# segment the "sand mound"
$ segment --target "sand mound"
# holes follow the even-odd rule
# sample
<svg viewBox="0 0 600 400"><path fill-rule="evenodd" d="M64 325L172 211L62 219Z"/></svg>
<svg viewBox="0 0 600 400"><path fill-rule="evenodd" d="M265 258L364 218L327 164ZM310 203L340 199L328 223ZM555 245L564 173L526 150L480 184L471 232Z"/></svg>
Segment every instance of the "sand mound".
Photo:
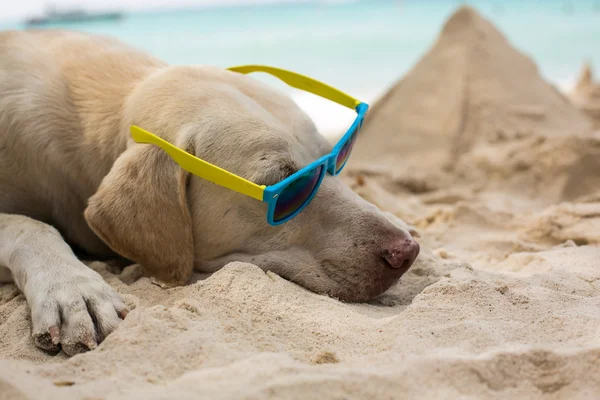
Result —
<svg viewBox="0 0 600 400"><path fill-rule="evenodd" d="M585 371L589 384L600 390L599 369L600 345L596 330L600 323L598 290L585 280L600 278L593 265L581 265L588 273L577 276L562 268L562 261L571 259L577 248L567 248L535 255L538 261L559 259L552 274L514 278L477 271L460 262L440 262L428 253L405 280L408 287L417 286L417 297L406 299L400 286L387 295L389 306L375 304L349 305L314 294L249 264L233 263L208 278L187 287L167 290L155 288L144 278L129 286L122 283L99 263L94 266L137 307L119 329L104 342L97 351L66 359L61 356L47 359L43 365L0 363L4 378L3 385L24 396L45 393L76 398L93 395L108 398L209 398L301 398L313 390L323 394L359 398L370 395L402 393L402 389L415 395L469 392L482 395L503 391L514 394L575 393ZM10 343L8 357L18 352L18 358L38 359L38 351L23 341ZM24 299L15 299L11 318L22 320L26 316ZM587 247L591 257L600 258L600 248ZM459 374L456 381L446 374ZM159 290L160 304L154 304Z"/></svg>
<svg viewBox="0 0 600 400"><path fill-rule="evenodd" d="M600 129L600 82L595 82L593 75L591 65L587 63L582 68L579 79L574 88L569 95L574 104L591 118L595 123L595 127Z"/></svg>
<svg viewBox="0 0 600 400"><path fill-rule="evenodd" d="M359 137L350 164L350 176L376 177L381 190L394 194L416 194L426 204L456 202L484 191L501 192L500 196L521 197L519 206L529 211L563 201L571 201L597 192L600 178L600 131L594 131L592 121L554 87L542 79L535 64L511 45L496 28L470 7L462 7L447 22L434 45L417 65L374 105ZM404 205L404 210L394 209L394 199L384 200L387 196L373 195L374 187L362 191L370 200L408 220L415 220L415 204ZM354 186L359 192L362 182L360 178Z"/></svg>
<svg viewBox="0 0 600 400"><path fill-rule="evenodd" d="M560 93L540 77L537 67L529 58L514 49L497 29L469 7L463 7L449 19L435 44L415 67L373 106L369 117L358 140L353 161L369 162L374 159L388 161L410 158L417 152L421 158L423 150L444 161L453 160L480 142L536 134L551 136L580 134L590 129L590 122Z"/></svg>
<svg viewBox="0 0 600 400"><path fill-rule="evenodd" d="M360 194L407 223L420 237L422 255L397 286L367 304L347 304L313 293L250 264L232 263L210 276L197 276L193 285L165 290L140 277L137 265L116 274L104 263L91 263L134 309L120 327L94 351L71 358L43 353L32 344L27 303L13 285L0 285L0 398L131 399L428 398L581 399L598 397L600 386L600 135L591 131L591 122L540 77L534 64L511 47L501 34L471 8L461 8L447 23L434 47L403 80L374 106L356 148L356 158L345 177Z"/></svg>

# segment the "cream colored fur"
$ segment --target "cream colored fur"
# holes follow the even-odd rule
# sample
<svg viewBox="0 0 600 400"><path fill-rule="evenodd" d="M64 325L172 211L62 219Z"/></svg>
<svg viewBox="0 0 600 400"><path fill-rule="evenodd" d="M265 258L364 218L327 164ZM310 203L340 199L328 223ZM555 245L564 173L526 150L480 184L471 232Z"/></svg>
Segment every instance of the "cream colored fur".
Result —
<svg viewBox="0 0 600 400"><path fill-rule="evenodd" d="M350 301L366 300L386 290L406 270L390 269L381 256L382 248L399 240L412 240L409 233L351 191L336 178L326 177L315 199L298 217L276 228L267 225L265 204L187 174L158 147L133 143L127 129L134 123L206 160L260 184L274 184L332 149L329 144L316 130L310 119L287 97L252 78L216 68L197 66L172 66L112 39L70 32L0 32L0 279L13 279L25 295L32 310L33 336L39 346L72 354L92 348L116 327L127 311L116 292L78 259L69 245L94 258L122 257L142 265L146 273L164 285L185 285L194 269L211 272L234 260L248 261L277 273L312 290Z"/></svg>

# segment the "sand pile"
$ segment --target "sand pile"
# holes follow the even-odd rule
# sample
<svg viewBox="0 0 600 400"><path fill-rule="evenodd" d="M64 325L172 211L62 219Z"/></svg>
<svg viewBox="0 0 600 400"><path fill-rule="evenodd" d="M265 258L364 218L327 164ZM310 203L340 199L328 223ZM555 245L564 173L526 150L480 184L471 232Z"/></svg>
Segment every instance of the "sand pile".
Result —
<svg viewBox="0 0 600 400"><path fill-rule="evenodd" d="M554 87L541 79L537 67L529 58L515 50L497 29L470 9L463 8L450 18L433 47L410 72L375 104L365 127L367 134L360 137L356 152L366 159L383 154L394 160L410 157L412 152L425 151L446 161L452 160L468 151L481 142L527 136L533 133L551 137L581 134L590 128L590 122L581 117L581 113Z"/></svg>
<svg viewBox="0 0 600 400"><path fill-rule="evenodd" d="M575 86L569 95L574 104L594 120L596 127L600 129L600 82L596 82L594 78L591 66L589 63L585 63L580 74L580 76Z"/></svg>
<svg viewBox="0 0 600 400"><path fill-rule="evenodd" d="M70 358L42 353L32 343L25 300L11 284L0 287L0 398L174 399L383 398L597 398L600 386L600 139L589 119L539 76L533 63L509 45L500 33L471 8L461 8L447 23L434 47L420 63L373 107L346 178L359 193L410 224L421 235L422 255L398 285L368 304L346 304L313 293L250 264L232 263L211 276L199 276L190 286L164 290L139 277L135 265L116 275L103 263L92 264L135 310L96 351Z"/></svg>

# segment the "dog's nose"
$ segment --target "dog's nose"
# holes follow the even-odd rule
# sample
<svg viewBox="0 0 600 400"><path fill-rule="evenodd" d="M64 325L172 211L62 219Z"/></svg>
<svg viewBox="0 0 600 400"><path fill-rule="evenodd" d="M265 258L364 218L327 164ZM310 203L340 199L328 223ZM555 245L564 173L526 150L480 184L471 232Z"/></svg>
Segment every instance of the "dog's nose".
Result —
<svg viewBox="0 0 600 400"><path fill-rule="evenodd" d="M406 238L405 239L397 240L392 243L384 249L383 257L392 268L407 270L413 263L417 257L420 251L420 247L418 243L412 239Z"/></svg>

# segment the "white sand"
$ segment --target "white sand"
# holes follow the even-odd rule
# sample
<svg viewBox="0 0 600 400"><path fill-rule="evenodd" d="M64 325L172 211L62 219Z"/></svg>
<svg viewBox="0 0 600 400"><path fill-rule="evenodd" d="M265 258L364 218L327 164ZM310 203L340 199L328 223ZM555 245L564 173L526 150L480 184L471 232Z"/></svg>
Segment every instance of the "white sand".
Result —
<svg viewBox="0 0 600 400"><path fill-rule="evenodd" d="M0 398L167 399L254 399L305 398L366 399L419 398L600 399L600 133L594 131L592 121L540 77L534 64L508 44L499 32L469 8L463 8L447 23L438 42L422 61L373 107L345 178L360 194L406 221L418 231L423 251L418 261L396 286L369 304L345 304L310 292L275 275L248 264L235 263L186 287L164 290L137 276L134 265L117 277L102 263L93 264L135 310L96 351L70 358L39 352L31 341L26 301L12 285L0 286Z"/></svg>

